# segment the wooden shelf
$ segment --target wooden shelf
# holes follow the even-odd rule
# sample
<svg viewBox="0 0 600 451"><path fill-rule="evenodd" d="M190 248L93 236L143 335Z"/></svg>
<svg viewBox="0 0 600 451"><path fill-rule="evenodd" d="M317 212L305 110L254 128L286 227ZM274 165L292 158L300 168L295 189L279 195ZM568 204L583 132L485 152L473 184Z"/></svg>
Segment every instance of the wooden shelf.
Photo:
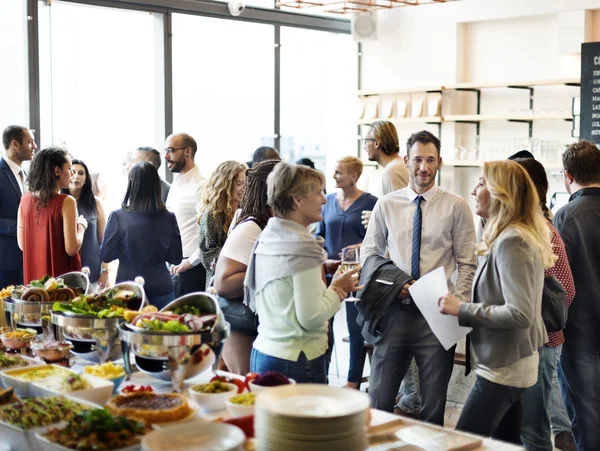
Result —
<svg viewBox="0 0 600 451"><path fill-rule="evenodd" d="M485 83L478 83L472 82L452 84L443 86L443 89L448 90L471 89L499 88L518 87L554 86L555 85L580 85L580 79L576 78L571 79L536 80L524 80L507 82Z"/></svg>
<svg viewBox="0 0 600 451"><path fill-rule="evenodd" d="M442 122L442 118L438 116L436 117L421 117L389 118L362 119L357 120L359 125L368 125L376 121L387 121L391 122L395 124L404 123L438 123Z"/></svg>
<svg viewBox="0 0 600 451"><path fill-rule="evenodd" d="M545 115L523 116L507 116L485 115L449 115L442 118L442 122L476 122L499 121L516 121L523 122L547 120L572 120L572 115Z"/></svg>
<svg viewBox="0 0 600 451"><path fill-rule="evenodd" d="M420 93L435 92L439 92L442 90L442 86L431 86L427 87L410 87L390 90L374 91L358 91L358 97L365 96L393 95L401 94Z"/></svg>

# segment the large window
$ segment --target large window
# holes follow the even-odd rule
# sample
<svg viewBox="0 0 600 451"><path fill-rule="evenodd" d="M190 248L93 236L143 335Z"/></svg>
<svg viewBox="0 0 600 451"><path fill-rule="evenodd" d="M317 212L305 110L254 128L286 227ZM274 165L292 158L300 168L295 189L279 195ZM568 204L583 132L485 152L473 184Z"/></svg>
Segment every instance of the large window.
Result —
<svg viewBox="0 0 600 451"><path fill-rule="evenodd" d="M14 124L29 126L28 89L27 28L26 1L0 0L0 97L2 104L0 111L0 133L6 126ZM1 153L4 147L0 146Z"/></svg>
<svg viewBox="0 0 600 451"><path fill-rule="evenodd" d="M66 146L73 155L84 160L92 172L100 172L105 180L109 180L106 196L110 207L117 206L123 196L125 179L121 164L127 160L129 152L140 146L151 146L161 149L164 141L163 19L161 15L117 9L94 7L56 1L49 6L44 2L40 2L40 66L42 138L44 147L50 144Z"/></svg>
<svg viewBox="0 0 600 451"><path fill-rule="evenodd" d="M293 162L301 158L311 158L318 168L326 172L328 186L332 188L331 177L336 159L346 155L357 156L357 133L355 111L356 99L357 71L356 44L349 35L344 35L301 29L282 27L281 35L281 150L284 157Z"/></svg>
<svg viewBox="0 0 600 451"><path fill-rule="evenodd" d="M174 131L186 131L196 139L199 149L195 159L205 177L222 161L229 159L245 162L250 159L254 150L261 145L272 145L274 130L274 26L176 14L173 18L173 111Z"/></svg>

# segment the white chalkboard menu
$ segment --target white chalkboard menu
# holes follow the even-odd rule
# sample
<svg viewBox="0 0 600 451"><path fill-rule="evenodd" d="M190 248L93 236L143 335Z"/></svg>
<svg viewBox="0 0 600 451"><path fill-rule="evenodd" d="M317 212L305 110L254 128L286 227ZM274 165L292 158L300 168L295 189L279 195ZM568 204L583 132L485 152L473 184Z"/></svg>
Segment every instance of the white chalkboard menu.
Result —
<svg viewBox="0 0 600 451"><path fill-rule="evenodd" d="M600 143L600 42L595 42L591 43L582 43L581 73L581 106L580 129L580 139L586 139L596 143Z"/></svg>

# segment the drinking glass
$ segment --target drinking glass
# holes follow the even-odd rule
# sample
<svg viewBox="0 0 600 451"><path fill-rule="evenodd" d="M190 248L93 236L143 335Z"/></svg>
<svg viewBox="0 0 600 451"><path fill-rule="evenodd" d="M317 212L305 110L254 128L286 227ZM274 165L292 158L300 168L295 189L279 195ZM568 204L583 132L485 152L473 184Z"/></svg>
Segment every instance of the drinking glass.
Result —
<svg viewBox="0 0 600 451"><path fill-rule="evenodd" d="M341 260L342 266L342 272L346 272L351 270L357 267L360 263L359 247L347 247L342 249L342 256ZM361 300L357 298L355 296L356 293L350 293L350 296L345 299L347 301L354 302Z"/></svg>

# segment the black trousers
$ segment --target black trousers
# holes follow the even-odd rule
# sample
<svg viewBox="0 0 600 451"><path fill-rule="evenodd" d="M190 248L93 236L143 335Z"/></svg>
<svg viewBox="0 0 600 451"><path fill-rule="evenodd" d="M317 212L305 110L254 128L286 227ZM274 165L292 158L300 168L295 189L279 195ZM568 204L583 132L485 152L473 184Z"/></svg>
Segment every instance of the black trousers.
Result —
<svg viewBox="0 0 600 451"><path fill-rule="evenodd" d="M18 270L14 271L0 270L0 289L4 288L11 285L19 285L23 284L23 270Z"/></svg>
<svg viewBox="0 0 600 451"><path fill-rule="evenodd" d="M176 275L172 276L173 283L174 287L175 297L178 298L186 294L196 292L204 292L206 289L206 270L202 264L198 264L198 265L185 272L181 272L178 276Z"/></svg>

